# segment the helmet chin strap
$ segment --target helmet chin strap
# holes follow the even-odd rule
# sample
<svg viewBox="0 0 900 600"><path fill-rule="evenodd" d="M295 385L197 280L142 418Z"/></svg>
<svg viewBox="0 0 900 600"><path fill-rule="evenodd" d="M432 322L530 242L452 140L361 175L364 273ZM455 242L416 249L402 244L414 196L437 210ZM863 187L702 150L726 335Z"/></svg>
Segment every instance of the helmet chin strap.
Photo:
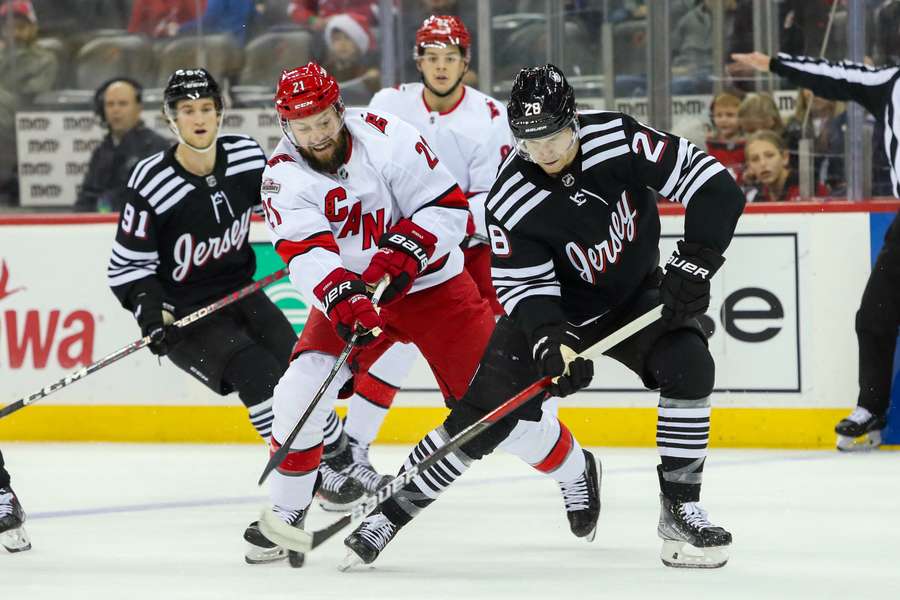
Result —
<svg viewBox="0 0 900 600"><path fill-rule="evenodd" d="M441 93L428 83L427 78L420 72L421 79L426 88L432 93L441 98L444 98L454 93L459 86L468 70L467 67L460 76L447 92Z"/></svg>
<svg viewBox="0 0 900 600"><path fill-rule="evenodd" d="M173 118L167 108L166 113L169 129L177 139L179 143L184 145L198 153L205 154L215 148L217 136L213 139L209 145L203 148L195 146L186 141L181 134L179 129ZM224 107L219 113L217 121L217 133L221 128L224 117Z"/></svg>

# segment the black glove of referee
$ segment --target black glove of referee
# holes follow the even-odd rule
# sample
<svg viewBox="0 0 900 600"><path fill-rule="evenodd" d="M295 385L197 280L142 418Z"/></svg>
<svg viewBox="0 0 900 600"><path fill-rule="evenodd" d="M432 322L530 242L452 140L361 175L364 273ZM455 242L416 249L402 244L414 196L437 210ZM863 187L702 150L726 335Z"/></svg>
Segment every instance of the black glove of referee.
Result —
<svg viewBox="0 0 900 600"><path fill-rule="evenodd" d="M710 249L702 247L698 244L679 241L678 248L668 260L660 291L663 305L662 320L672 325L678 325L685 321L703 314L708 310L710 302L710 279L726 260L722 255Z"/></svg>
<svg viewBox="0 0 900 600"><path fill-rule="evenodd" d="M565 333L560 325L545 325L537 329L532 336L532 352L541 377L549 376L558 378L547 389L552 396L563 397L570 395L588 386L592 379L594 370L592 361L576 355L574 351L565 344L566 340Z"/></svg>

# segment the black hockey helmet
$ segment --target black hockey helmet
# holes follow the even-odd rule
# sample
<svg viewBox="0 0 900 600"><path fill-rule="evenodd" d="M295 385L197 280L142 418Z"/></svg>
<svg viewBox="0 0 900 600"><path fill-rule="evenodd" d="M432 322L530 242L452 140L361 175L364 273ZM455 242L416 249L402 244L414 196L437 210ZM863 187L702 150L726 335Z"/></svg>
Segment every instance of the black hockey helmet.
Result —
<svg viewBox="0 0 900 600"><path fill-rule="evenodd" d="M164 108L173 112L178 101L187 99L194 100L202 98L210 98L214 101L217 111L221 112L223 108L222 94L218 84L210 73L204 68L197 68L193 69L179 69L173 72L168 81L164 91Z"/></svg>
<svg viewBox="0 0 900 600"><path fill-rule="evenodd" d="M576 115L574 91L559 68L549 63L543 66L523 69L519 71L513 83L509 102L507 107L509 126L516 139L528 139L543 138L572 125Z"/></svg>

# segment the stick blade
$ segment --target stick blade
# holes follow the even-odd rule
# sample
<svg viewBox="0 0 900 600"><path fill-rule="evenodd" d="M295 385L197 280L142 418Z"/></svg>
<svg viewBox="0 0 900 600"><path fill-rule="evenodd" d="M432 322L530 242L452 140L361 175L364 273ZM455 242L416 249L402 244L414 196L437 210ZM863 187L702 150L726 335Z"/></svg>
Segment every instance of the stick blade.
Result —
<svg viewBox="0 0 900 600"><path fill-rule="evenodd" d="M313 535L309 532L292 526L279 519L271 509L264 509L259 518L259 529L267 539L279 546L296 552L307 553L313 548Z"/></svg>

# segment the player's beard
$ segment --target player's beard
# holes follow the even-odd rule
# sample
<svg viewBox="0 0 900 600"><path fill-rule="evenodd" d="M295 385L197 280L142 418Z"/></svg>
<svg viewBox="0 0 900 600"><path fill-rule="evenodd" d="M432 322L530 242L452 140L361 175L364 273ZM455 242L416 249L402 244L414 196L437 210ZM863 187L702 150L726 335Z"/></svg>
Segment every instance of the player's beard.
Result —
<svg viewBox="0 0 900 600"><path fill-rule="evenodd" d="M302 147L298 147L298 151L310 167L319 172L326 173L335 173L345 160L349 143L349 132L343 126L335 142L334 150L328 158L324 160L319 158L310 150Z"/></svg>
<svg viewBox="0 0 900 600"><path fill-rule="evenodd" d="M466 74L466 70L465 69L453 85L445 92L440 92L428 83L427 79L424 74L420 74L422 82L429 91L441 99L451 95L457 90Z"/></svg>

